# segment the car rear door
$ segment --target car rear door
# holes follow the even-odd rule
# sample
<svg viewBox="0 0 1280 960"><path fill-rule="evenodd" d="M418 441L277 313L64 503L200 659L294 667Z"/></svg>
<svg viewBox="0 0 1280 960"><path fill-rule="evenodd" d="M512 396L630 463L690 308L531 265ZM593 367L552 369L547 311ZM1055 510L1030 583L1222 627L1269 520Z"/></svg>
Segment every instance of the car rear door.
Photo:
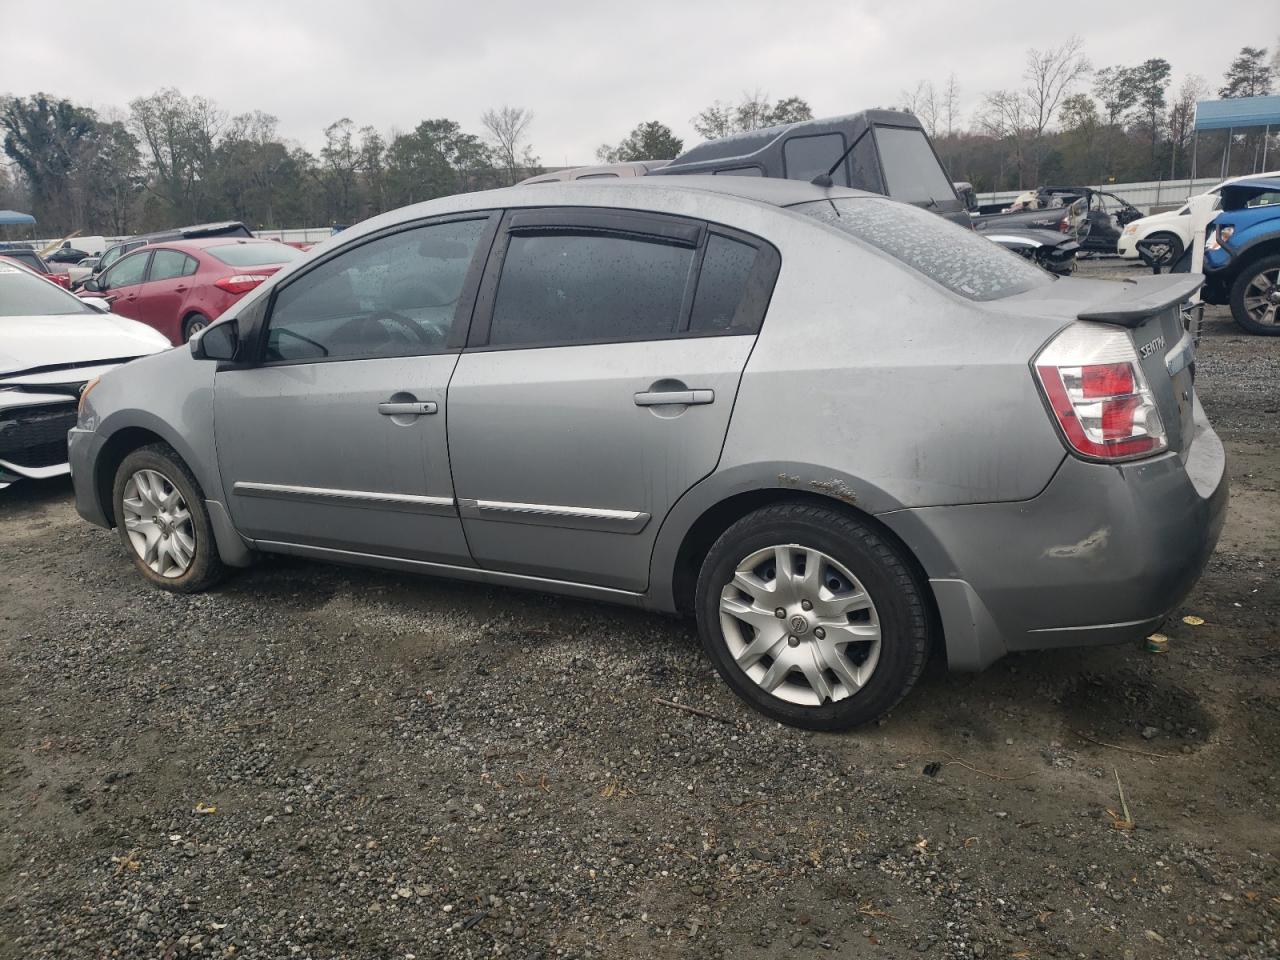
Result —
<svg viewBox="0 0 1280 960"><path fill-rule="evenodd" d="M467 348L449 385L449 445L460 514L474 560L489 569L638 591L646 588L653 539L671 505L717 464L741 375L760 328L780 262L775 248L757 238L685 219L629 211L551 208L508 213L489 262Z"/></svg>
<svg viewBox="0 0 1280 960"><path fill-rule="evenodd" d="M144 248L122 258L101 275L98 282L99 294L110 304L113 313L135 320L143 321L143 307L140 301L151 253L150 248Z"/></svg>
<svg viewBox="0 0 1280 960"><path fill-rule="evenodd" d="M215 433L224 493L237 528L247 536L287 551L290 546L338 559L345 553L471 566L455 504L446 440L447 386L465 338L476 287L497 219L482 211L460 217L398 226L348 245L293 276L273 291L265 319L251 317L258 305L248 308L249 338L258 345L246 364L218 370L214 380Z"/></svg>
<svg viewBox="0 0 1280 960"><path fill-rule="evenodd" d="M173 344L181 343L183 339L181 309L191 282L191 276L199 268L196 259L183 251L154 247L145 285L138 299L139 319L163 333Z"/></svg>

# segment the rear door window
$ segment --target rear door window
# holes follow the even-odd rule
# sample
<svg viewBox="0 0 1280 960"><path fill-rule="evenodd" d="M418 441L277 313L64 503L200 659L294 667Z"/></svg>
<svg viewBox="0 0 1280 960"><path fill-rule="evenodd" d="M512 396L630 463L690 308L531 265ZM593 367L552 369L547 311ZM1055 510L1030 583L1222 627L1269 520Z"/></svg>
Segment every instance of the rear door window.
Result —
<svg viewBox="0 0 1280 960"><path fill-rule="evenodd" d="M154 251L148 277L150 281L166 280L191 275L196 271L197 263L193 258L179 251L167 249L159 249Z"/></svg>
<svg viewBox="0 0 1280 960"><path fill-rule="evenodd" d="M790 207L877 249L968 300L983 301L998 299L1051 284L1053 277L1029 261L969 229L965 229L919 207L871 197L822 200Z"/></svg>
<svg viewBox="0 0 1280 960"><path fill-rule="evenodd" d="M755 246L717 234L709 234L692 310L689 330L695 333L749 334L758 332L763 313L749 308L747 292L758 251Z"/></svg>
<svg viewBox="0 0 1280 960"><path fill-rule="evenodd" d="M675 334L695 266L695 248L656 237L651 238L604 234L568 229L517 234L510 236L493 307L489 336L490 346L506 346L656 339Z"/></svg>

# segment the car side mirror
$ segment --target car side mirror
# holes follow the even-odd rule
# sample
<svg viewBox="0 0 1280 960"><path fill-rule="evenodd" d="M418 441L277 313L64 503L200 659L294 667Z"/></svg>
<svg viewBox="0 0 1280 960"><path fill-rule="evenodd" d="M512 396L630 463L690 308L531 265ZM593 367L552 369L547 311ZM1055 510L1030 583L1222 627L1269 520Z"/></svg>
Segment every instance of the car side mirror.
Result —
<svg viewBox="0 0 1280 960"><path fill-rule="evenodd" d="M100 297L82 297L82 301L99 312L104 313L109 313L111 309L109 301Z"/></svg>
<svg viewBox="0 0 1280 960"><path fill-rule="evenodd" d="M91 276L83 281L82 285L82 289L93 292L99 292L103 289L98 278Z"/></svg>
<svg viewBox="0 0 1280 960"><path fill-rule="evenodd" d="M213 324L193 335L190 341L190 348L193 358L221 361L235 360L239 345L238 324L234 319Z"/></svg>

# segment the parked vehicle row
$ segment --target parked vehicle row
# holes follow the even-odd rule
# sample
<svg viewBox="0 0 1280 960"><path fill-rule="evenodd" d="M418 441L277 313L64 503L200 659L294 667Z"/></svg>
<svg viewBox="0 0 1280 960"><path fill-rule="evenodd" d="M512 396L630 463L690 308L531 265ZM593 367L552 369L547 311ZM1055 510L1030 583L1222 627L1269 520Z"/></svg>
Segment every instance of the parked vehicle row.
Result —
<svg viewBox="0 0 1280 960"><path fill-rule="evenodd" d="M1203 271L1205 278L1203 297L1207 303L1230 305L1234 320L1251 333L1280 337L1280 174L1236 180L1220 187L1221 211L1211 225L1205 245Z"/></svg>
<svg viewBox="0 0 1280 960"><path fill-rule="evenodd" d="M285 264L304 255L294 247L274 241L219 236L211 239L154 241L121 257L97 276L86 278L80 289L81 295L105 299L116 314L140 321L160 331L172 343L180 345Z"/></svg>
<svg viewBox="0 0 1280 960"><path fill-rule="evenodd" d="M0 246L0 261L19 264L42 277L46 280L64 288L69 288L70 282L67 274L56 270L36 251L28 245L16 244Z"/></svg>
<svg viewBox="0 0 1280 960"><path fill-rule="evenodd" d="M1132 639L1152 630L1195 582L1218 536L1228 496L1223 451L1194 394L1192 341L1178 310L1201 279L1152 276L1127 285L1056 277L922 207L843 187L766 178L663 175L532 186L447 198L394 211L349 229L338 243L272 273L183 349L145 357L89 383L69 442L78 511L91 522L116 529L139 574L163 590L201 591L258 553L282 553L536 589L694 615L708 656L730 686L763 714L801 726L834 730L881 716L911 689L935 643L954 669L979 669L1009 651Z"/></svg>
<svg viewBox="0 0 1280 960"><path fill-rule="evenodd" d="M107 304L78 298L24 266L0 258L0 489L21 478L40 479L67 474L67 431L75 424L77 400L86 382L128 360L167 348L169 343L151 328L107 313Z"/></svg>

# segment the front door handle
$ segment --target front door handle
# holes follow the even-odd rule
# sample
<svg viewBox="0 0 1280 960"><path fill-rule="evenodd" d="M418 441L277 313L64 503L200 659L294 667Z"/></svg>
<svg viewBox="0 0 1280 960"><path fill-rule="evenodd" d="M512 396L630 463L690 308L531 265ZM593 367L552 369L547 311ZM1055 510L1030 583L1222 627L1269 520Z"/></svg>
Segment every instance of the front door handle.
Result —
<svg viewBox="0 0 1280 960"><path fill-rule="evenodd" d="M637 406L682 405L697 405L713 403L715 398L714 389L692 389L690 390L655 391L638 392L634 394L634 401Z"/></svg>
<svg viewBox="0 0 1280 960"><path fill-rule="evenodd" d="M385 416L402 416L407 415L412 416L436 414L438 408L436 402L392 402L388 401L377 404L378 412Z"/></svg>

